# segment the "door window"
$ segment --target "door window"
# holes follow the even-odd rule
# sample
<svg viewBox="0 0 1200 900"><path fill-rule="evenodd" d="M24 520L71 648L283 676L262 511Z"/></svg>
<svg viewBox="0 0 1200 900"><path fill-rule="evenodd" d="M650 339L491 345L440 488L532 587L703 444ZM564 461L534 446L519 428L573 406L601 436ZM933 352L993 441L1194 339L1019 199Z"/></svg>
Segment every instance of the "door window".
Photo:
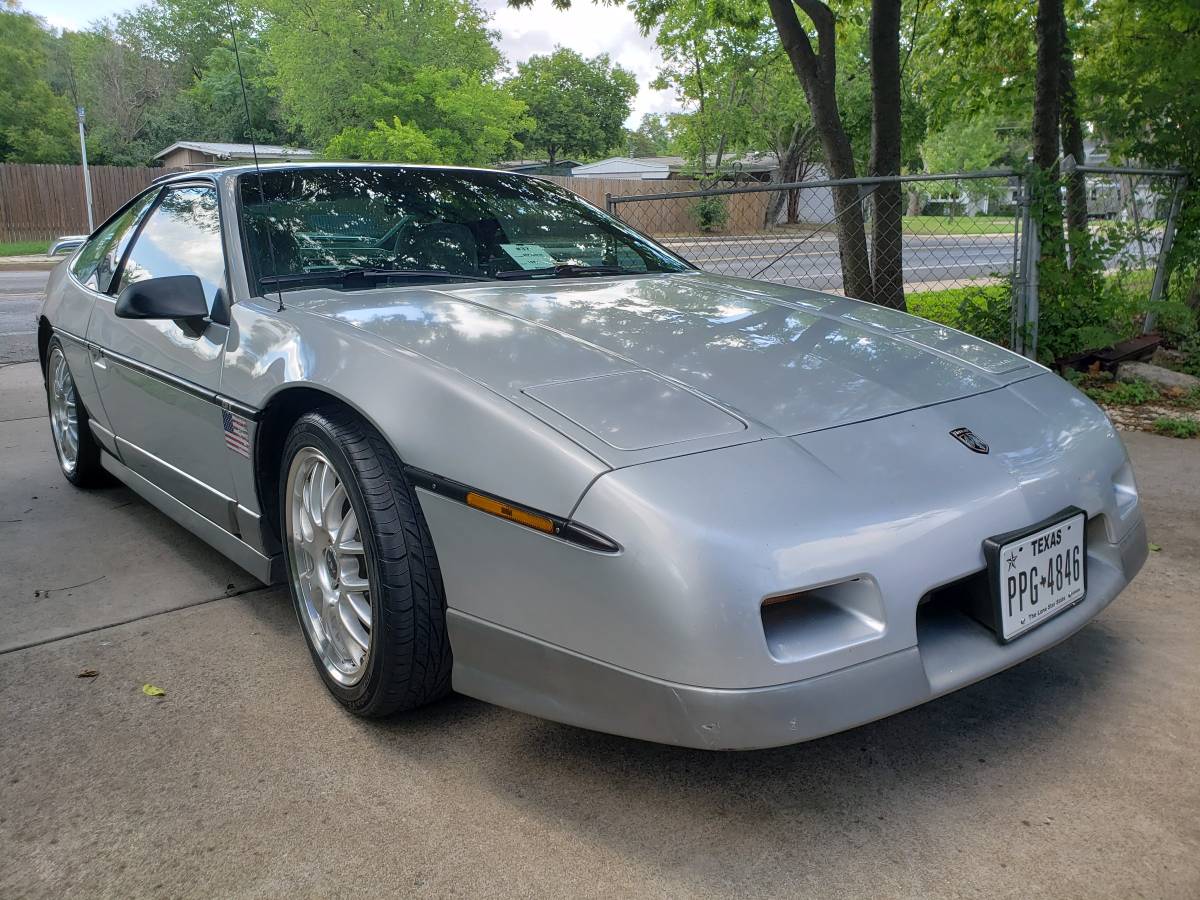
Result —
<svg viewBox="0 0 1200 900"><path fill-rule="evenodd" d="M85 244L71 265L72 272L78 280L86 286L101 293L107 292L118 264L138 223L159 192L152 190L143 195L107 224L90 240Z"/></svg>
<svg viewBox="0 0 1200 900"><path fill-rule="evenodd" d="M202 282L211 313L225 285L225 263L221 240L216 188L205 186L185 186L166 190L160 203L152 212L137 237L122 268L116 293L133 283L151 278L194 274Z"/></svg>

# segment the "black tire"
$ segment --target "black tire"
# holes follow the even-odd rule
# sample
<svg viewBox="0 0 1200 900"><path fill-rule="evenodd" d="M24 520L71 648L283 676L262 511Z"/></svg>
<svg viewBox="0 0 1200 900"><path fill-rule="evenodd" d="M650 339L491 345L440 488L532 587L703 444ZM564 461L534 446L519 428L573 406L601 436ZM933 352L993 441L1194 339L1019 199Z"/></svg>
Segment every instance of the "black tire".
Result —
<svg viewBox="0 0 1200 900"><path fill-rule="evenodd" d="M331 693L354 714L366 717L383 717L432 702L450 693L452 656L447 634L444 590L433 544L417 499L394 452L378 432L356 414L333 405L307 413L294 424L285 443L279 471L280 526L290 593L314 663ZM288 529L288 474L296 455L306 448L316 448L332 463L359 523L366 562L372 619L366 670L357 683L347 686L336 681L327 669L305 623Z"/></svg>
<svg viewBox="0 0 1200 900"><path fill-rule="evenodd" d="M66 479L76 487L85 488L99 487L110 483L110 479L101 466L101 449L90 428L90 417L78 393L62 343L58 337L53 336L47 346L44 376L48 412L51 424L52 439L61 471ZM54 392L53 375L55 367L56 355L60 355L70 380L70 390L74 397L78 446L73 466L65 453L54 425Z"/></svg>

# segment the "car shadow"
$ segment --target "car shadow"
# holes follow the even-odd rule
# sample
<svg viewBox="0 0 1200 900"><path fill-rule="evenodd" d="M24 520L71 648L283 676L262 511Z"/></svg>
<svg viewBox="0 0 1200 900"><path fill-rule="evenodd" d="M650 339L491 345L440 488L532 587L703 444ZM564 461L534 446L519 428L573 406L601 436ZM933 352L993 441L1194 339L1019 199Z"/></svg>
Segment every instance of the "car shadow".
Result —
<svg viewBox="0 0 1200 900"><path fill-rule="evenodd" d="M597 733L520 715L460 696L364 730L363 736L388 751L432 756L511 804L514 813L567 829L653 867L668 866L676 877L708 889L748 872L766 855L794 854L801 839L807 852L843 853L848 843L875 838L884 849L896 838L897 825L907 834L942 829L971 816L977 803L997 804L995 792L1015 787L1018 798L1039 790L1036 781L1020 773L1037 769L1039 761L1076 759L1082 753L1127 651L1126 637L1099 621L1091 624L1063 644L1012 669L904 713L808 743L761 751L717 752L671 747ZM680 847L690 840L714 848L708 860Z"/></svg>

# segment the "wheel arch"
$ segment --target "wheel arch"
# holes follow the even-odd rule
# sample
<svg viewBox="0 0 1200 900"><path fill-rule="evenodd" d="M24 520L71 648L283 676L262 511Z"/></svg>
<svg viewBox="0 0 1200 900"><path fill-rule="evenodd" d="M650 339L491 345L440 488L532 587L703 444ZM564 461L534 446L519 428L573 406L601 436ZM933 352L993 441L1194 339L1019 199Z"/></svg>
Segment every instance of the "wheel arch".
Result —
<svg viewBox="0 0 1200 900"><path fill-rule="evenodd" d="M386 435L376 422L360 408L345 398L325 388L308 384L292 384L281 388L271 395L261 410L258 418L254 446L254 468L255 482L261 513L275 538L282 540L277 516L279 468L287 437L295 423L305 414L319 408L335 406L349 411L368 423L379 435ZM393 446L398 458L402 458L397 449Z"/></svg>
<svg viewBox="0 0 1200 900"><path fill-rule="evenodd" d="M48 346L50 341L53 336L53 328L46 315L39 316L37 338L38 357L42 372L45 374L48 361Z"/></svg>

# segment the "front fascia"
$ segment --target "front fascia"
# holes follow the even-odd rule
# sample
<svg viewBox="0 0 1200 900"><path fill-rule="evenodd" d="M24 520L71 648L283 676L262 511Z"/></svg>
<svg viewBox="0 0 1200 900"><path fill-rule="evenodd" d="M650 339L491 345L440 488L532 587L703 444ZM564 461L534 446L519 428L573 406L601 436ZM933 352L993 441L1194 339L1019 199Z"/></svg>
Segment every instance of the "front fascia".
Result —
<svg viewBox="0 0 1200 900"><path fill-rule="evenodd" d="M582 655L667 682L717 689L755 688L803 680L916 645L916 607L926 592L984 568L983 539L1038 521L1072 504L1102 523L1094 553L1097 565L1112 567L1111 550L1140 519L1140 512L1118 511L1113 482L1128 460L1104 415L1061 380L1048 374L1005 390L798 439L774 439L612 471L597 480L580 503L574 517L618 541L623 553L610 557L556 546L504 523L477 522L443 504L423 503L437 538L451 608ZM885 626L869 640L836 645L803 658L779 661L768 650L760 609L763 599L857 576L869 578L880 589ZM972 454L948 434L964 423L991 440L991 455Z"/></svg>

